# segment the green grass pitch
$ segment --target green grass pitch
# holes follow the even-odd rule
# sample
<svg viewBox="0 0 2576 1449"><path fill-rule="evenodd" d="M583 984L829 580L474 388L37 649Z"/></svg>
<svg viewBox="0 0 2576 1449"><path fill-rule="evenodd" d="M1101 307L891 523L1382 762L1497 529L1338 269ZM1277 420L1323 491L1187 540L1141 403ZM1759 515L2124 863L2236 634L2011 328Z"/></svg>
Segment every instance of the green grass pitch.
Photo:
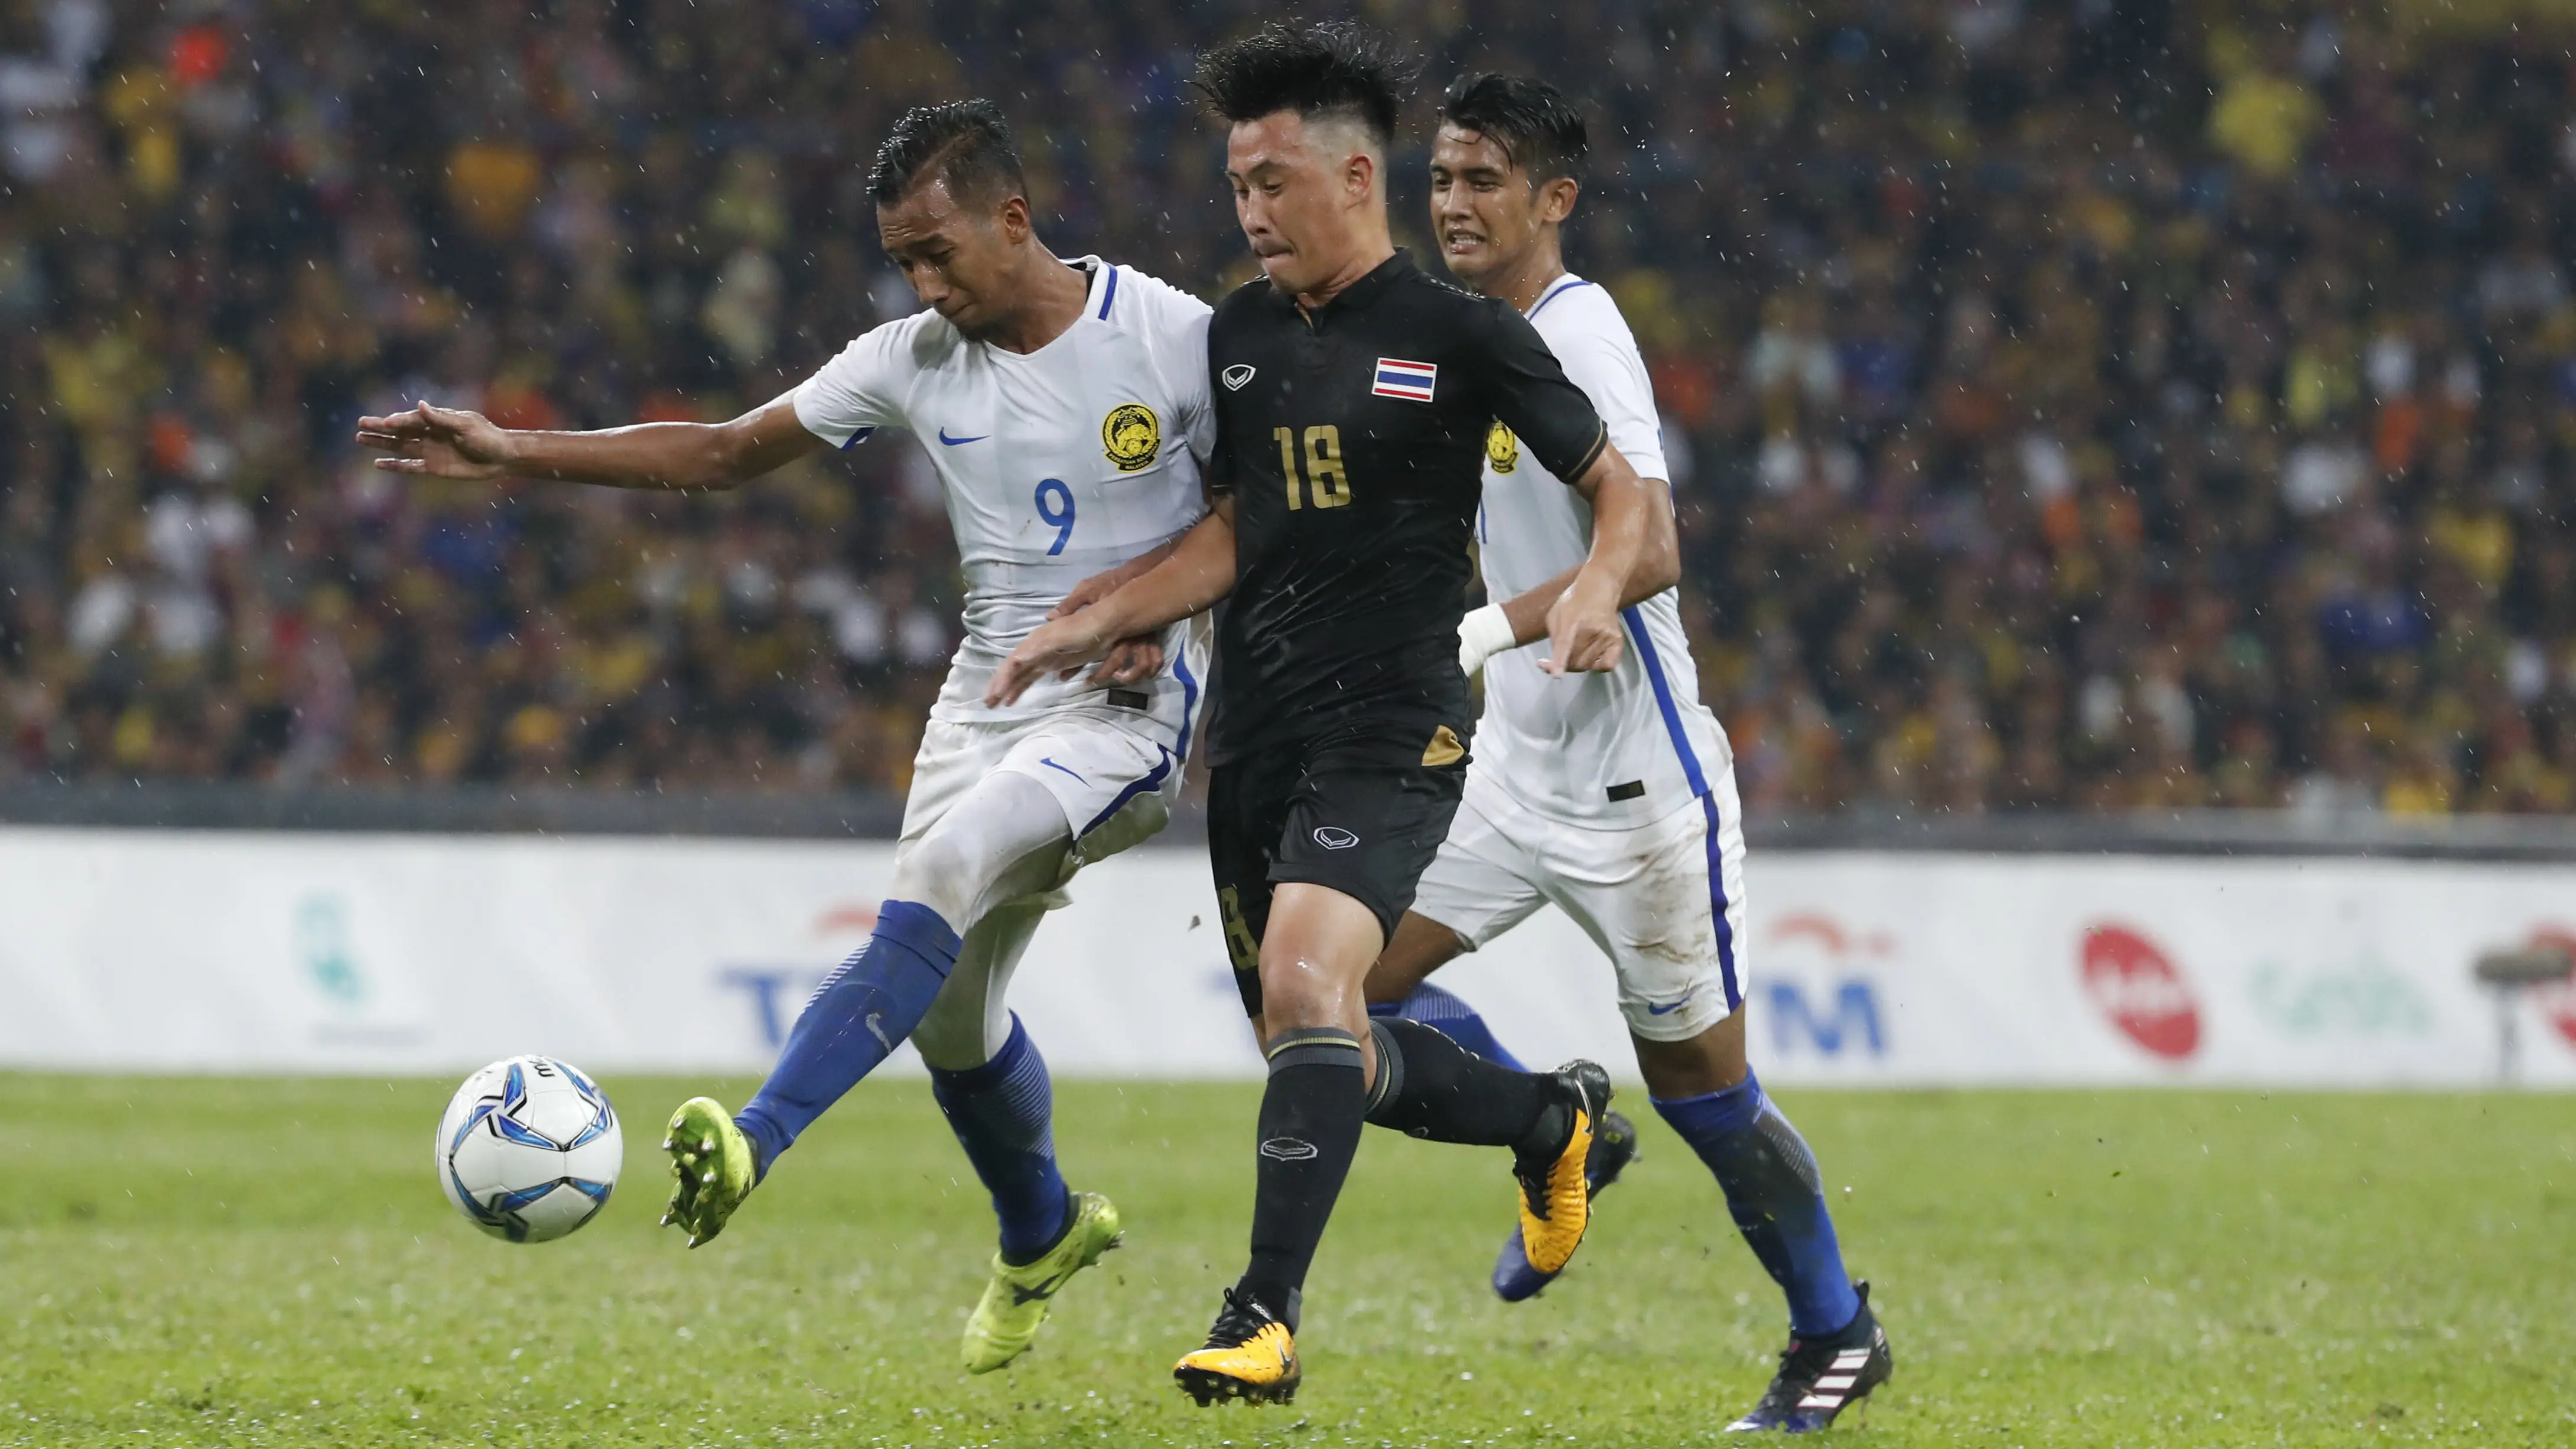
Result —
<svg viewBox="0 0 2576 1449"><path fill-rule="evenodd" d="M1505 1167L1495 1156L1371 1135L1309 1286L1303 1396L1291 1409L1192 1408L1167 1379L1239 1265L1248 1212L1252 1086L1063 1084L1058 1137L1075 1183L1111 1193L1126 1212L1129 1245L1070 1287L1038 1348L1008 1371L970 1380L954 1367L955 1339L989 1253L989 1211L919 1082L869 1083L815 1129L718 1243L691 1254L656 1224L666 1179L655 1149L660 1119L694 1083L609 1079L628 1131L626 1179L603 1218L566 1242L518 1248L482 1237L442 1202L427 1151L446 1083L0 1077L0 1445L720 1444L1667 1445L1705 1443L1760 1391L1785 1329L1776 1295L1728 1225L1711 1179L1648 1111L1645 1162L1612 1194L1569 1277L1531 1305L1496 1303L1484 1278L1511 1209ZM1874 1280L1900 1366L1865 1420L1835 1437L1872 1445L2571 1445L2576 1430L2576 1101L2536 1096L1790 1092L1783 1100L1821 1155L1852 1268Z"/></svg>

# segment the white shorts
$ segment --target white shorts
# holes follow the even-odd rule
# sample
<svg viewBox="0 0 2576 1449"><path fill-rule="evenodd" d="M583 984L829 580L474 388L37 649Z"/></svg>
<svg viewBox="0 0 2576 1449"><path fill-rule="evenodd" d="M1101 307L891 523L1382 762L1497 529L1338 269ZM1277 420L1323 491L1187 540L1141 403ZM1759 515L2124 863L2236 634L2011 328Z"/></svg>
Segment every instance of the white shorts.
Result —
<svg viewBox="0 0 2576 1449"><path fill-rule="evenodd" d="M1743 1004L1744 842L1732 768L1712 772L1710 792L1643 824L1608 829L1578 826L1539 814L1518 802L1491 772L1472 767L1448 838L1421 880L1412 910L1456 932L1471 950L1480 948L1552 901L1581 927L1614 963L1621 1012L1635 1036L1654 1041L1686 1041L1731 1015Z"/></svg>
<svg viewBox="0 0 2576 1449"><path fill-rule="evenodd" d="M1075 839L1064 878L1083 863L1104 859L1148 838L1166 826L1178 792L1191 720L1158 719L1151 711L1110 703L1105 691L1035 718L1004 722L928 721L916 759L897 851L901 852L922 836L972 788L994 771L1016 773L1041 784L1058 802Z"/></svg>

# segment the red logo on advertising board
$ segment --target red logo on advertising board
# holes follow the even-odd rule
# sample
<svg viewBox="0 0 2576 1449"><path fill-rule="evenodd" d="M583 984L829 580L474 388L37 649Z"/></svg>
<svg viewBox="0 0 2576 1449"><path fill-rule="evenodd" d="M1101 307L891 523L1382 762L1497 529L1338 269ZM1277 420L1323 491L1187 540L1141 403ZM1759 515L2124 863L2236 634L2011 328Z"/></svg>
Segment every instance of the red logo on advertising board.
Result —
<svg viewBox="0 0 2576 1449"><path fill-rule="evenodd" d="M2567 980L2535 989L2530 992L2531 1003L2571 1046L2576 1046L2576 974ZM2554 926L2541 926L2531 933L2529 944L2534 949L2556 948L2576 959L2576 931Z"/></svg>
<svg viewBox="0 0 2576 1449"><path fill-rule="evenodd" d="M1781 918L1771 928L1770 939L1778 943L1788 943L1802 938L1813 940L1832 962L1840 963L1858 954L1888 959L1895 954L1896 942L1891 933L1881 930L1862 935L1846 931L1834 918L1819 913L1801 912Z"/></svg>
<svg viewBox="0 0 2576 1449"><path fill-rule="evenodd" d="M844 933L873 933L879 914L874 907L862 905L841 905L826 911L817 921L813 929L813 935L822 936Z"/></svg>
<svg viewBox="0 0 2576 1449"><path fill-rule="evenodd" d="M2138 932L2122 925L2102 924L2086 930L2080 965L2086 990L2116 1026L2147 1052L2177 1062L2195 1054L2201 1038L2201 1018L2187 981L2161 950Z"/></svg>

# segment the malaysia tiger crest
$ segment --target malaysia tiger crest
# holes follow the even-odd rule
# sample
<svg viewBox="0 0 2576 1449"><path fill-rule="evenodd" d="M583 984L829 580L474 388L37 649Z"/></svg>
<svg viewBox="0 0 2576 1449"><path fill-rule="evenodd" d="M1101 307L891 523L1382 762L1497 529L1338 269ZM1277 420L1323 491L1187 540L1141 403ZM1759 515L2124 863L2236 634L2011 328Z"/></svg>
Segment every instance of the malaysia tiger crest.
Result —
<svg viewBox="0 0 2576 1449"><path fill-rule="evenodd" d="M1130 402L1118 405L1109 411L1102 424L1102 440L1106 457L1123 473L1138 471L1151 466L1159 456L1161 438L1158 419L1152 409L1142 403Z"/></svg>

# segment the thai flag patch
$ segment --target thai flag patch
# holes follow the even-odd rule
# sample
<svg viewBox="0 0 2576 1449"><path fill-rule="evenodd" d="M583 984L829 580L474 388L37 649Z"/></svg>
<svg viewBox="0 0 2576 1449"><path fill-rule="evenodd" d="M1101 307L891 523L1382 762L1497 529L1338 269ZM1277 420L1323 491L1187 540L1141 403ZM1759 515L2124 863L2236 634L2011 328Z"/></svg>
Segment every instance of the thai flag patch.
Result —
<svg viewBox="0 0 2576 1449"><path fill-rule="evenodd" d="M1371 395L1425 403L1433 402L1437 371L1436 364L1382 357L1377 360Z"/></svg>

